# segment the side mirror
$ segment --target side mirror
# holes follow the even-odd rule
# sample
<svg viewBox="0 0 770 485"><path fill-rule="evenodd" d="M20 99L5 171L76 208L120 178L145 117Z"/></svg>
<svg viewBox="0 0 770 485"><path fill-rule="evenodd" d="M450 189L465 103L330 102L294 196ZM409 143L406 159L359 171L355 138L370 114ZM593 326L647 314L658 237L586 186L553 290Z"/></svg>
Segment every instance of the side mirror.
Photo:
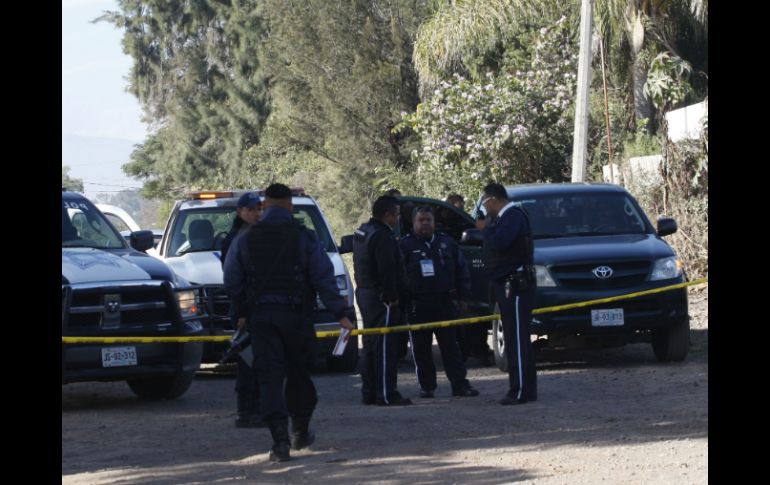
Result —
<svg viewBox="0 0 770 485"><path fill-rule="evenodd" d="M677 232L678 228L676 221L672 218L664 217L660 217L657 222L657 231L659 236L663 237Z"/></svg>
<svg viewBox="0 0 770 485"><path fill-rule="evenodd" d="M342 236L340 246L339 244L338 248L340 254L353 253L353 234Z"/></svg>
<svg viewBox="0 0 770 485"><path fill-rule="evenodd" d="M460 242L465 245L476 246L483 246L483 240L482 231L479 229L468 229L463 231Z"/></svg>
<svg viewBox="0 0 770 485"><path fill-rule="evenodd" d="M143 252L153 247L155 243L154 239L153 232L149 230L141 230L139 231L131 232L129 238L129 243L131 247L139 251Z"/></svg>

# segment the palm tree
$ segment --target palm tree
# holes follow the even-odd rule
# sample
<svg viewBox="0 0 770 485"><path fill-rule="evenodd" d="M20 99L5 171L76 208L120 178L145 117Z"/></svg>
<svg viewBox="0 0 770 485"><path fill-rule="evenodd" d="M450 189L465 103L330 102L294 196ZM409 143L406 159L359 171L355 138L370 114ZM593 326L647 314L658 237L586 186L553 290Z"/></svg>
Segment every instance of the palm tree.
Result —
<svg viewBox="0 0 770 485"><path fill-rule="evenodd" d="M455 72L464 72L466 60L492 47L520 27L555 20L566 11L577 26L580 0L565 2L557 0L448 0L439 6L434 16L420 27L415 40L414 57L415 67L419 77L420 95L425 99L440 80ZM599 32L614 49L615 55L627 55L628 59L619 60L618 66L628 65L627 86L633 100L635 125L642 124L642 120L651 120L654 109L644 90L649 62L660 49L653 41L672 50L673 42L666 38L664 25L672 20L667 17L670 12L687 13L697 19L703 26L707 25L707 0L596 0L595 19ZM645 55L645 46L650 50L650 55ZM629 49L621 49L621 45L627 45ZM648 122L645 129L653 129Z"/></svg>

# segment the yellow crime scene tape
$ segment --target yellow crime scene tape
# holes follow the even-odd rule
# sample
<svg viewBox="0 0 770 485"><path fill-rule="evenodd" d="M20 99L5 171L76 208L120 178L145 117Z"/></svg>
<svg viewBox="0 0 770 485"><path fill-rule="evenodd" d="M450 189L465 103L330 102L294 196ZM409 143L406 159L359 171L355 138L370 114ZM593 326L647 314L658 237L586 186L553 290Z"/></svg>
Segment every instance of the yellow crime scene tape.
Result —
<svg viewBox="0 0 770 485"><path fill-rule="evenodd" d="M71 344L103 343L107 344L122 343L178 343L201 342L229 342L232 337L225 335L221 336L167 337L62 337L62 343ZM473 324L500 319L499 313L485 316L410 325L404 325L353 330L350 335L374 335L448 327L458 325ZM707 277L688 282L617 296L555 306L533 309L533 315L553 312L635 298L651 294L665 292L709 282ZM339 336L340 330L332 331L318 331L316 334L318 338L329 338Z"/></svg>

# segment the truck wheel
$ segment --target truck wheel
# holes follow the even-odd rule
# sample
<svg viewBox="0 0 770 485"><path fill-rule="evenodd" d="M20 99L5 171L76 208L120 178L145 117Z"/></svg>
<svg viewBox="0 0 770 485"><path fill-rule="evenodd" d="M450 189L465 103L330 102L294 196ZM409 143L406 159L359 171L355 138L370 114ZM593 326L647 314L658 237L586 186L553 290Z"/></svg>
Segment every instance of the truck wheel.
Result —
<svg viewBox="0 0 770 485"><path fill-rule="evenodd" d="M189 388L193 380L195 372L191 371L189 372L183 372L170 377L160 377L145 379L128 379L127 383L131 390L140 398L149 400L174 399L184 394Z"/></svg>
<svg viewBox="0 0 770 485"><path fill-rule="evenodd" d="M498 319L499 320L493 320L492 330L493 336L493 346L495 363L502 372L508 372L508 364L505 352L505 342L502 321ZM499 314L500 312L499 306L496 302L495 304L493 313Z"/></svg>
<svg viewBox="0 0 770 485"><path fill-rule="evenodd" d="M679 322L670 328L654 330L652 334L652 346L656 359L661 362L676 361L683 361L688 353L690 340L690 333L689 318L685 317Z"/></svg>
<svg viewBox="0 0 770 485"><path fill-rule="evenodd" d="M357 370L358 358L358 336L353 336L348 342L343 355L338 357L332 356L327 358L327 363L330 370L334 372L354 372Z"/></svg>

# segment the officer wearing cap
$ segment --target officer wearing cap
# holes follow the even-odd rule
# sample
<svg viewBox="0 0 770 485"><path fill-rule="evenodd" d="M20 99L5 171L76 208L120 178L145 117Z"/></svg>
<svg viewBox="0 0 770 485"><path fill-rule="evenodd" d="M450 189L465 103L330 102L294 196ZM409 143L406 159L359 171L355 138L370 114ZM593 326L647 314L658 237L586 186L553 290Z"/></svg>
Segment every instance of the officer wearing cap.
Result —
<svg viewBox="0 0 770 485"><path fill-rule="evenodd" d="M236 359L236 380L235 389L237 397L237 413L235 421L236 427L243 427L250 428L267 426L259 414L259 391L256 375L252 368L253 363L243 360L249 356L253 357L253 352L243 350ZM221 252L221 259L223 267L226 256L234 240L259 221L262 211L262 202L258 194L254 192L247 192L240 197L236 205L236 215L230 230L222 243ZM230 314L233 326L237 327L237 320L234 315L234 308L230 307Z"/></svg>
<svg viewBox="0 0 770 485"><path fill-rule="evenodd" d="M455 300L462 301L470 291L470 272L456 242L451 237L436 233L433 210L427 206L419 206L414 209L412 217L412 232L398 242L404 261L409 299L408 312L410 324L457 319L459 313ZM435 366L433 362L432 345L434 332L439 346L445 371L451 385L453 396L475 397L480 393L471 386L466 377L466 370L458 343L456 326L409 332L410 336L421 398L433 398L437 383Z"/></svg>
<svg viewBox="0 0 770 485"><path fill-rule="evenodd" d="M264 210L261 221L236 240L225 261L224 284L232 296L234 311L240 325L247 324L252 338L254 365L259 385L261 415L268 424L273 440L269 461L280 462L290 459L290 447L297 450L313 444L315 436L308 426L317 402L316 390L309 373L316 359L317 342L312 317L317 293L323 303L339 320L340 325L349 329L354 329L345 312L345 301L338 291L333 265L316 235L294 219L291 190L284 184L273 184L265 190ZM292 422L291 442L288 427L289 416Z"/></svg>
<svg viewBox="0 0 770 485"><path fill-rule="evenodd" d="M534 247L528 215L521 209L508 200L506 189L501 184L491 183L485 187L481 204L486 208L489 219L483 231L483 260L500 310L505 342L504 346L508 365L509 381L509 391L499 402L503 405L515 405L537 400L537 383L533 349L530 337L530 327L536 284L534 265Z"/></svg>
<svg viewBox="0 0 770 485"><path fill-rule="evenodd" d="M405 289L404 269L400 251L393 232L400 218L400 206L398 198L384 195L376 199L372 208L372 218L355 231L353 239L353 257L356 286L356 298L363 320L364 328L390 327L399 325L400 315L399 299ZM399 337L395 334L363 335L363 349L361 368L363 404L388 406L413 404L411 400L402 396L397 389L397 366Z"/></svg>

